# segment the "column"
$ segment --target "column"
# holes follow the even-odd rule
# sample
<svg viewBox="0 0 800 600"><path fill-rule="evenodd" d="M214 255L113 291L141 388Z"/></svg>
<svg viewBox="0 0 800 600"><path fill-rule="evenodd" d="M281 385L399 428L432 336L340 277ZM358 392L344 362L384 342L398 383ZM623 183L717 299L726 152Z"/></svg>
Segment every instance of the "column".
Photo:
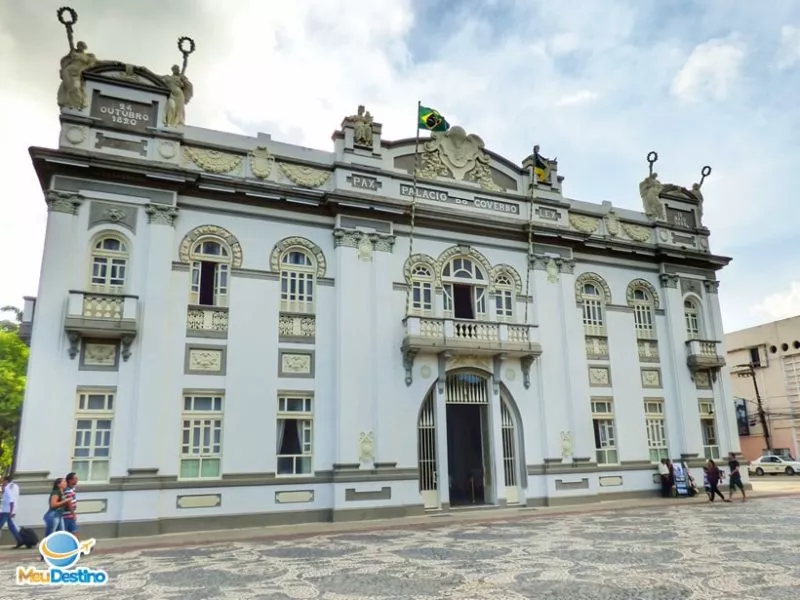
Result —
<svg viewBox="0 0 800 600"><path fill-rule="evenodd" d="M445 352L438 356L438 376L436 386L435 401L436 452L436 462L437 484L440 505L443 509L449 506L449 473L446 398L445 389L447 362L451 353Z"/></svg>
<svg viewBox="0 0 800 600"><path fill-rule="evenodd" d="M488 425L487 429L490 433L492 466L490 484L496 499L496 504L506 504L508 500L505 479L504 458L502 432L502 423L500 385L502 378L502 371L505 355L495 355L493 362L493 374L489 381L491 386L489 393L490 402L488 413ZM491 500L486 498L487 503Z"/></svg>
<svg viewBox="0 0 800 600"><path fill-rule="evenodd" d="M84 199L77 193L48 190L46 194L48 213L41 271L31 337L26 386L19 436L19 448L17 452L17 472L49 472L48 477L60 476L70 466L66 454L72 443L72 424L75 408L75 388L74 381L78 358L70 359L68 353L69 344L64 331L65 308L69 290L75 287L72 277L76 256L83 260L85 248L77 246L77 240L85 238L78 233L76 216ZM49 441L45 444L41 443L43 434Z"/></svg>
<svg viewBox="0 0 800 600"><path fill-rule="evenodd" d="M180 301L173 303L172 260L174 248L174 222L179 210L172 206L149 204L145 209L148 219L145 275L139 296L139 333L131 351L136 365L134 393L128 396L133 401L129 407L130 423L128 431L131 440L128 471L150 475L163 474L177 474L179 447L179 418L182 402L177 386L182 372L184 335L177 340L173 334L176 329L185 330L185 295L179 295ZM178 328L174 323L179 308L182 316ZM179 341L182 350L177 351Z"/></svg>
<svg viewBox="0 0 800 600"><path fill-rule="evenodd" d="M565 380L567 415L571 437L572 454L574 458L595 461L595 452L594 437L590 415L591 408L586 355L586 344L583 324L576 305L574 268L576 261L560 259L557 263L559 268L561 313L561 360L563 360L563 372L562 376Z"/></svg>
<svg viewBox="0 0 800 600"><path fill-rule="evenodd" d="M741 448L730 380L730 365L725 364L716 376L716 381L712 384L715 410L721 455L725 455L729 452L740 452ZM725 338L721 315L718 293L719 281L706 280L704 283L707 308L706 313L709 317L710 329L708 339L720 341L717 345L717 355L724 357L728 354L724 342Z"/></svg>
<svg viewBox="0 0 800 600"><path fill-rule="evenodd" d="M681 456L690 457L703 456L702 439L696 388L687 366L686 335L683 300L679 287L679 277L674 274L662 273L660 277L665 315L666 335L658 334L660 347L663 339L666 343L661 353L663 373L665 380L664 385L668 434L673 456L676 448L680 450ZM678 436L673 434L677 430Z"/></svg>

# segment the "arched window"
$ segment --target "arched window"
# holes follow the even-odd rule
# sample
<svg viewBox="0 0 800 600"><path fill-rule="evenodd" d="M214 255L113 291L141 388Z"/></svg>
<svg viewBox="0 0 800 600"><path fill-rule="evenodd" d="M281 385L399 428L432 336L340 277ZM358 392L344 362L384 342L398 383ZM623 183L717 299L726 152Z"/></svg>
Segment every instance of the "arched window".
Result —
<svg viewBox="0 0 800 600"><path fill-rule="evenodd" d="M631 306L633 308L635 328L638 338L643 339L655 338L654 301L649 292L643 289L637 288L633 290Z"/></svg>
<svg viewBox="0 0 800 600"><path fill-rule="evenodd" d="M91 285L94 291L109 292L121 292L125 284L129 254L127 243L117 236L107 235L96 240L92 249L91 258Z"/></svg>
<svg viewBox="0 0 800 600"><path fill-rule="evenodd" d="M581 299L583 307L583 321L586 335L595 336L605 336L604 309L605 298L599 287L593 283L584 283L581 289Z"/></svg>
<svg viewBox="0 0 800 600"><path fill-rule="evenodd" d="M442 270L444 311L446 316L454 317L458 319L486 319L486 294L487 276L481 270L470 258L462 257L456 257L446 264Z"/></svg>
<svg viewBox="0 0 800 600"><path fill-rule="evenodd" d="M433 308L432 292L433 282L433 273L428 265L422 264L415 264L411 270L411 283L412 287L411 302L411 308L414 313L419 314L428 314L432 312Z"/></svg>
<svg viewBox="0 0 800 600"><path fill-rule="evenodd" d="M193 244L190 255L192 276L191 281L191 294L190 303L197 305L227 307L228 303L231 254L227 244L215 238L202 238Z"/></svg>
<svg viewBox="0 0 800 600"><path fill-rule="evenodd" d="M290 248L281 255L280 264L281 299L281 312L310 314L314 312L316 264L311 256L304 248Z"/></svg>
<svg viewBox="0 0 800 600"><path fill-rule="evenodd" d="M512 321L514 314L514 282L507 274L501 274L496 276L494 285L495 289L495 303L497 319L503 321Z"/></svg>
<svg viewBox="0 0 800 600"><path fill-rule="evenodd" d="M698 339L701 337L699 307L698 303L694 299L688 298L684 302L684 308L685 324L687 339Z"/></svg>

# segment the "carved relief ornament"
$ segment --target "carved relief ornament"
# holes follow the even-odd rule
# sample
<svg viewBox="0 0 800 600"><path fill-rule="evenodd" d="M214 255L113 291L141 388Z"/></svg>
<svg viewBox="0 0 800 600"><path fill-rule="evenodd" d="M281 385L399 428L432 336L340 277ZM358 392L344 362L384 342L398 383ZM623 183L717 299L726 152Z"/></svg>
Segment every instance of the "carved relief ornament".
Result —
<svg viewBox="0 0 800 600"><path fill-rule="evenodd" d="M216 150L184 146L182 146L184 157L204 171L216 174L225 174L230 173L237 169L241 166L243 157L236 155L226 153Z"/></svg>
<svg viewBox="0 0 800 600"><path fill-rule="evenodd" d="M148 223L172 226L178 214L179 208L167 205L149 204L144 208L148 218Z"/></svg>
<svg viewBox="0 0 800 600"><path fill-rule="evenodd" d="M608 234L614 237L619 236L621 229L621 225L616 213L613 209L610 209L608 213L605 218L605 224Z"/></svg>
<svg viewBox="0 0 800 600"><path fill-rule="evenodd" d="M654 308L659 310L660 304L660 299L657 290L651 283L644 279L639 278L631 281L628 285L626 291L626 299L629 306L633 306L634 302L634 293L637 288L646 291L652 299Z"/></svg>
<svg viewBox="0 0 800 600"><path fill-rule="evenodd" d="M221 227L214 225L204 225L195 228L188 233L183 239L179 247L179 256L182 263L189 263L191 260L191 253L196 241L203 237L212 237L217 238L225 242L231 250L231 266L239 269L242 265L243 255L241 246L238 240L232 233Z"/></svg>
<svg viewBox="0 0 800 600"><path fill-rule="evenodd" d="M592 234L599 228L599 219L584 215L573 214L569 214L569 221L572 226L573 227L580 232L586 234Z"/></svg>
<svg viewBox="0 0 800 600"><path fill-rule="evenodd" d="M315 260L316 264L316 277L323 278L326 272L326 259L320 247L311 241L305 238L297 236L285 238L276 243L270 255L270 270L276 273L280 271L281 259L286 252L293 248L299 248L311 254Z"/></svg>
<svg viewBox="0 0 800 600"><path fill-rule="evenodd" d="M490 158L484 151L485 144L481 138L474 134L467 134L463 128L456 126L443 133L433 133L432 138L424 143L418 176L429 179L435 179L439 177L452 177L457 180L477 182L485 191L503 191L501 187L494 182L491 176Z"/></svg>
<svg viewBox="0 0 800 600"><path fill-rule="evenodd" d="M84 199L79 193L54 190L48 190L46 193L46 201L49 212L59 212L72 215L76 215L80 206Z"/></svg>
<svg viewBox="0 0 800 600"><path fill-rule="evenodd" d="M319 187L325 183L331 175L330 171L318 169L310 167L280 162L278 167L288 179L295 184L302 187L311 188Z"/></svg>
<svg viewBox="0 0 800 600"><path fill-rule="evenodd" d="M255 177L263 180L268 178L272 171L275 161L274 157L270 153L266 146L258 146L249 153L249 159L251 171Z"/></svg>
<svg viewBox="0 0 800 600"><path fill-rule="evenodd" d="M612 302L611 290L608 284L601 276L596 273L590 272L585 272L577 277L575 283L575 291L576 301L581 302L583 295L583 289L586 284L591 284L601 289L604 296L604 300L607 304Z"/></svg>
<svg viewBox="0 0 800 600"><path fill-rule="evenodd" d="M356 248L359 253L359 259L365 261L372 261L372 251L390 252L391 254L396 238L394 235L383 234L374 232L370 233L358 230L351 230L338 228L333 231L334 239L334 246L338 247L342 246Z"/></svg>
<svg viewBox="0 0 800 600"><path fill-rule="evenodd" d="M651 229L643 226L623 222L621 225L623 230L626 234L629 237L633 240L642 243L650 240L651 233Z"/></svg>

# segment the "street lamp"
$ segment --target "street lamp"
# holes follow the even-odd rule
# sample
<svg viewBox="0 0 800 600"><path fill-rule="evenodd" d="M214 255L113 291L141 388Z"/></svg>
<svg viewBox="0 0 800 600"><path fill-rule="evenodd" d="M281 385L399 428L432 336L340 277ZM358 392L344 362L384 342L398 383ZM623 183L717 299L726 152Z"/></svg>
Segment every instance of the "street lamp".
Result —
<svg viewBox="0 0 800 600"><path fill-rule="evenodd" d="M756 398L758 415L761 423L767 448L768 453L772 454L771 438L765 410L764 410L757 383L755 368L752 363L736 365L734 369L743 369L735 373L739 377L748 377L752 378Z"/></svg>

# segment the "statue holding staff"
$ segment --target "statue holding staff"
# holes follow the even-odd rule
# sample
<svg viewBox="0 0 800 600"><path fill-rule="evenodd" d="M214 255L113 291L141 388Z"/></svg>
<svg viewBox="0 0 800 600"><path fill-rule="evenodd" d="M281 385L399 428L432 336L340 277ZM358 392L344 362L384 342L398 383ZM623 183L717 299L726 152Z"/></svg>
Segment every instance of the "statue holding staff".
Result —
<svg viewBox="0 0 800 600"><path fill-rule="evenodd" d="M193 85L185 74L189 56L195 49L195 43L191 38L181 37L178 41L178 48L183 56L182 68L177 65L172 66L171 74L161 77L170 90L170 94L165 111L164 123L165 127L177 127L185 125L185 107L193 96Z"/></svg>
<svg viewBox="0 0 800 600"><path fill-rule="evenodd" d="M81 110L87 106L86 94L82 75L85 70L98 64L95 55L87 52L87 44L81 40L75 46L73 35L73 26L77 21L77 14L75 10L69 7L62 7L57 10L57 18L66 28L69 46L69 53L60 60L60 78L61 82L57 94L57 101L60 108L64 108Z"/></svg>

